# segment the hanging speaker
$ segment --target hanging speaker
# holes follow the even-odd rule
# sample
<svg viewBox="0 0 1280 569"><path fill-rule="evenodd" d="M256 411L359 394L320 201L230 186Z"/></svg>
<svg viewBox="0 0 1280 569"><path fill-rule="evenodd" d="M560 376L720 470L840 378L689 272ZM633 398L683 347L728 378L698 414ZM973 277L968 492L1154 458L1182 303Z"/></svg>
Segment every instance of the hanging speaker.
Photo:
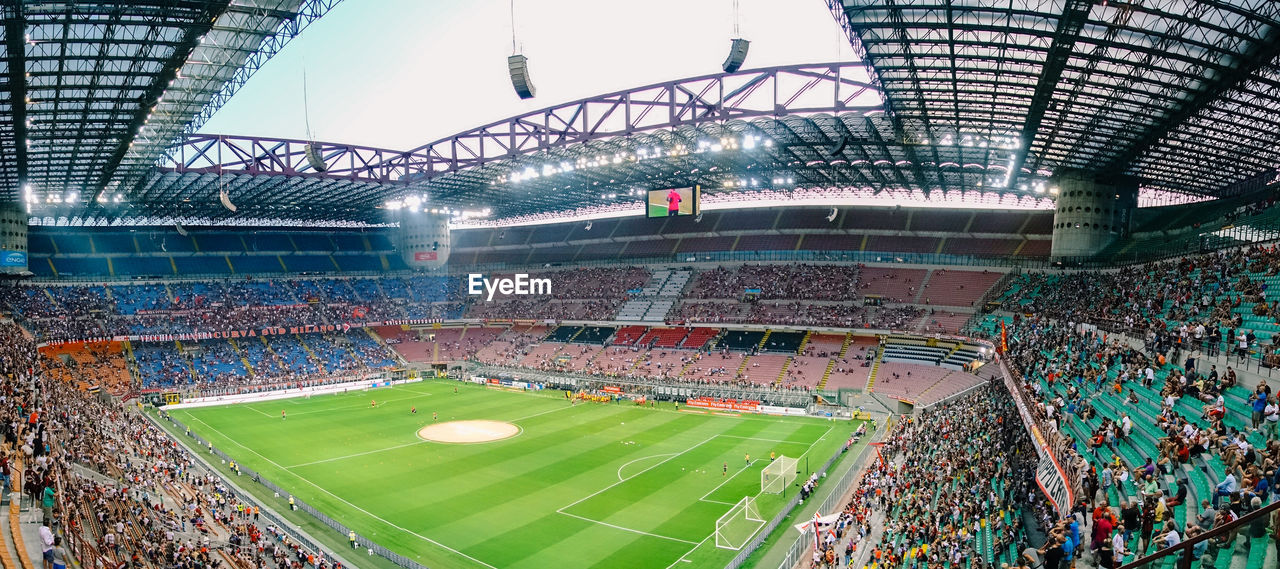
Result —
<svg viewBox="0 0 1280 569"><path fill-rule="evenodd" d="M305 149L305 157L312 169L322 173L328 170L321 153L319 144L315 142L307 142Z"/></svg>
<svg viewBox="0 0 1280 569"><path fill-rule="evenodd" d="M741 38L732 40L730 51L722 66L723 70L727 73L733 73L740 69L745 61L749 47L749 41Z"/></svg>
<svg viewBox="0 0 1280 569"><path fill-rule="evenodd" d="M514 88L516 92L521 99L528 99L535 97L536 89L531 80L529 75L528 64L528 58L522 55L513 55L508 58L508 64L510 77Z"/></svg>
<svg viewBox="0 0 1280 569"><path fill-rule="evenodd" d="M221 188L219 194L219 196L221 203L224 207L232 212L237 212L237 207L229 200L229 195L225 188Z"/></svg>

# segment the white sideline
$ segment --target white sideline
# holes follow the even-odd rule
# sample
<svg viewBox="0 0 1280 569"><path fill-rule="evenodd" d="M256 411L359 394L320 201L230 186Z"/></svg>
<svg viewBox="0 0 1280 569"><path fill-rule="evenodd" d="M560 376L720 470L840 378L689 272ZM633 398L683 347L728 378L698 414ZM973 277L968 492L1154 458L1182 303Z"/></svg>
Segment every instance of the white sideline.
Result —
<svg viewBox="0 0 1280 569"><path fill-rule="evenodd" d="M699 548L714 536L715 532L713 532L671 564L665 569L670 569L678 564L682 562L691 562L684 559ZM817 443L825 439L834 428L834 423L825 431L823 435L810 444L806 451L796 458L801 458L807 455ZM719 435L722 436L748 439L752 437L744 437L729 435ZM755 495L758 497L761 492L759 492ZM772 440L770 439L757 439L760 440ZM795 442L793 441L780 441L783 442ZM758 527L757 533L761 530ZM749 541L756 534L753 534Z"/></svg>
<svg viewBox="0 0 1280 569"><path fill-rule="evenodd" d="M272 460L262 455L256 451L230 438L199 418L192 415L191 419L198 421L220 436L254 454L285 472L291 474L300 480L308 484L370 517L396 529L430 543L489 568L494 569L498 568L427 537L397 525L354 504L280 465Z"/></svg>

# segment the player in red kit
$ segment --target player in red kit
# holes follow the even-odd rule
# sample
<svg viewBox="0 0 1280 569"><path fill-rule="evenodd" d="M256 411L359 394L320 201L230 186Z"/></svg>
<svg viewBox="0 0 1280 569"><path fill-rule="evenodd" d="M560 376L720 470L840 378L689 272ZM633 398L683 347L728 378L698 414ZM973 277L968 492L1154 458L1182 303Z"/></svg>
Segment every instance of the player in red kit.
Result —
<svg viewBox="0 0 1280 569"><path fill-rule="evenodd" d="M668 216L677 216L679 213L679 209L682 198L677 190L673 189L669 191L667 196L668 208Z"/></svg>

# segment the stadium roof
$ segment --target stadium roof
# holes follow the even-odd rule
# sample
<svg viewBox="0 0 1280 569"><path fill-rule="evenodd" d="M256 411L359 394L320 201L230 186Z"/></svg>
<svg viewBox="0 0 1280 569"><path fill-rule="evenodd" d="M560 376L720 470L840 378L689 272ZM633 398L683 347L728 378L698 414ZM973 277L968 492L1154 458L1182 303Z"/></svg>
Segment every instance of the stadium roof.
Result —
<svg viewBox="0 0 1280 569"><path fill-rule="evenodd" d="M930 144L905 137L885 119L883 106L862 65L853 62L787 66L689 78L592 97L508 118L404 152L327 143L316 146L327 167L320 173L306 160L306 142L245 137L193 136L169 154L169 160L139 188L139 203L152 215L174 219L230 216L218 204L218 190L225 187L240 216L383 222L387 201L424 194L431 207L489 211L497 218L636 200L641 190L699 185L711 193L744 189L812 187L858 187L878 189L973 190L998 187L1007 176L1012 139L975 138L954 144ZM1025 193L1044 192L1044 176L1029 176Z"/></svg>
<svg viewBox="0 0 1280 569"><path fill-rule="evenodd" d="M1052 195L1051 175L1064 168L1138 177L1144 190L1222 197L1267 185L1275 177L1280 129L1280 4L1270 0L1224 2L1165 0L1150 3L1058 1L827 0L864 61L787 66L676 80L561 104L501 120L406 151L317 143L313 147L325 162L322 172L307 159L307 141L191 134L162 155L155 145L123 156L116 171L100 176L104 187L116 183L126 204L108 203L90 213L55 207L37 213L195 222L276 219L310 222L384 222L384 207L408 196L424 196L431 207L488 211L500 218L636 200L642 190L701 184L709 193L770 188L848 187L922 192L993 191L1032 196ZM201 114L191 113L186 124L198 123L220 100L214 97ZM234 214L219 202L223 191L236 207ZM181 131L176 114L164 132ZM144 139L159 146L159 134Z"/></svg>
<svg viewBox="0 0 1280 569"><path fill-rule="evenodd" d="M1014 174L1071 167L1106 175L1122 174L1140 177L1144 186L1185 193L1220 196L1256 186L1256 181L1271 179L1280 160L1280 66L1280 3L1273 0L1156 0L1152 1L1012 0L997 2L925 0L826 0L871 69L896 127L926 139L972 135L1014 137L1020 141Z"/></svg>
<svg viewBox="0 0 1280 569"><path fill-rule="evenodd" d="M249 0L55 1L39 2L9 0L0 2L4 23L0 39L0 196L40 204L72 202L81 211L121 201L129 189L154 169L157 159L185 132L193 132L246 81L255 70L309 23L322 15L339 0Z"/></svg>

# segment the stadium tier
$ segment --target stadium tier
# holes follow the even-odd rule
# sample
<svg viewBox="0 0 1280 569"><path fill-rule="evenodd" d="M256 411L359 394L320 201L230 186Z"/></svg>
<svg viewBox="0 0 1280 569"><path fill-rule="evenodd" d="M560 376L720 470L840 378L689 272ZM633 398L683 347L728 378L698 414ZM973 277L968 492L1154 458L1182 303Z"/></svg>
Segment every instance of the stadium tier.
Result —
<svg viewBox="0 0 1280 569"><path fill-rule="evenodd" d="M531 27L513 3L501 26L466 3L225 2L42 2L1 2L0 203L0 490L0 569L1079 569L1280 569L1280 170L1280 4L1274 1L1050 2L813 0L750 6L655 0L638 5L544 0ZM626 34L704 40L733 9L729 57L703 41L658 41L630 50ZM848 61L768 65L828 52ZM504 66L491 57L510 32L512 49ZM386 45L432 37L388 59ZM591 59L623 52L626 65L599 65ZM300 60L315 67L295 93ZM570 41L580 58L547 48ZM680 67L703 75L663 76Z"/></svg>

